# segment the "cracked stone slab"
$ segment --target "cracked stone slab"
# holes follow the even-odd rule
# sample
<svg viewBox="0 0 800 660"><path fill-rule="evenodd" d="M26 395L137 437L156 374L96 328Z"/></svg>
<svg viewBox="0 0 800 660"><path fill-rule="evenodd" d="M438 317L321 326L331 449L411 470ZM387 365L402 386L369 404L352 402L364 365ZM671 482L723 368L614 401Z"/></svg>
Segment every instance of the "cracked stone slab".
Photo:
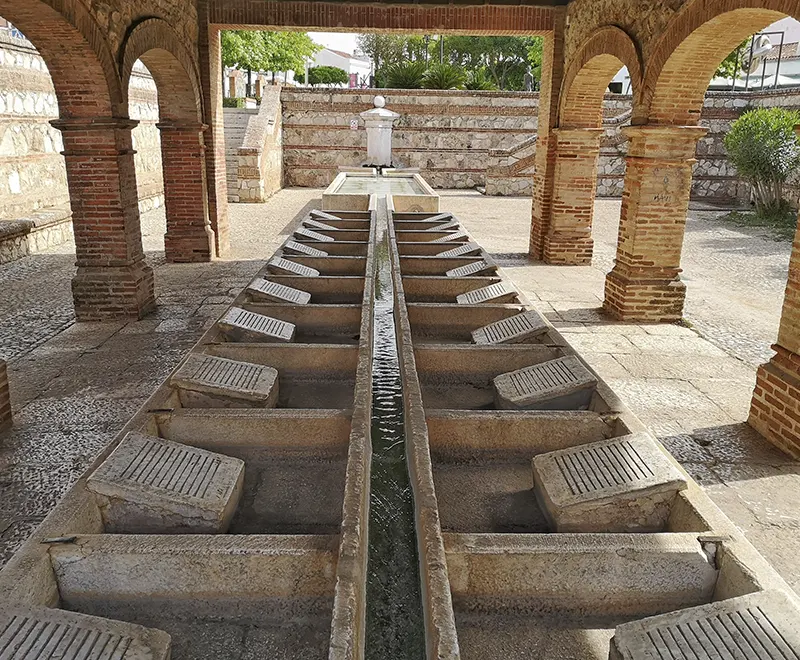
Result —
<svg viewBox="0 0 800 660"><path fill-rule="evenodd" d="M237 307L231 307L217 323L228 340L236 342L290 342L295 339L296 325L266 315L253 312Z"/></svg>
<svg viewBox="0 0 800 660"><path fill-rule="evenodd" d="M497 270L497 266L484 260L480 260L446 271L446 276L451 277L465 277L478 275L491 274L495 273Z"/></svg>
<svg viewBox="0 0 800 660"><path fill-rule="evenodd" d="M289 240L283 247L284 251L289 253L315 257L324 257L329 256L327 252L318 249L308 245Z"/></svg>
<svg viewBox="0 0 800 660"><path fill-rule="evenodd" d="M648 658L686 660L697 658L714 658L720 660L780 660L800 658L800 610L796 601L783 592L775 590L767 590L629 622L617 626L610 647L609 660L635 660Z"/></svg>
<svg viewBox="0 0 800 660"><path fill-rule="evenodd" d="M321 242L334 242L334 238L328 236L303 227L296 229L293 233L293 237Z"/></svg>
<svg viewBox="0 0 800 660"><path fill-rule="evenodd" d="M334 214L329 213L321 210L315 209L310 210L310 215L314 218L332 221L340 221L342 218Z"/></svg>
<svg viewBox="0 0 800 660"><path fill-rule="evenodd" d="M435 239L428 241L431 243L464 242L469 240L469 236L463 231L455 231L457 232L452 232L445 236Z"/></svg>
<svg viewBox="0 0 800 660"><path fill-rule="evenodd" d="M434 256L445 258L467 256L469 256L480 253L482 249L480 245L473 242L469 242L455 248L449 249L437 254Z"/></svg>
<svg viewBox="0 0 800 660"><path fill-rule="evenodd" d="M87 480L87 487L102 499L101 508L106 533L162 534L167 533L223 533L227 531L241 497L245 463L239 459L132 431L127 434L111 454Z"/></svg>
<svg viewBox="0 0 800 660"><path fill-rule="evenodd" d="M312 218L309 218L302 221L303 226L310 229L314 230L335 231L338 229L335 227L319 221Z"/></svg>
<svg viewBox="0 0 800 660"><path fill-rule="evenodd" d="M240 407L276 407L278 396L278 371L272 367L192 352L171 379L172 387L178 387L181 405L188 408L208 407L215 408Z"/></svg>
<svg viewBox="0 0 800 660"><path fill-rule="evenodd" d="M550 327L542 315L535 310L529 310L505 319L500 320L477 329L471 333L473 342L479 345L490 345L522 343L535 340L547 334Z"/></svg>
<svg viewBox="0 0 800 660"><path fill-rule="evenodd" d="M534 457L532 464L535 494L557 532L595 532L602 533L660 531L665 529L676 494L687 487L685 478L649 434L643 432L546 453Z"/></svg>
<svg viewBox="0 0 800 660"><path fill-rule="evenodd" d="M257 301L261 301L296 304L308 304L311 299L311 294L305 291L290 287L264 279L261 279L252 283L248 286L246 291L250 298Z"/></svg>
<svg viewBox="0 0 800 660"><path fill-rule="evenodd" d="M470 305L485 303L503 303L512 302L517 299L517 294L515 290L508 288L504 282L499 282L456 296L456 303Z"/></svg>
<svg viewBox="0 0 800 660"><path fill-rule="evenodd" d="M169 660L171 653L171 637L166 632L129 623L56 609L7 604L0 604L0 658L7 660L37 659L82 660L90 658L94 660Z"/></svg>
<svg viewBox="0 0 800 660"><path fill-rule="evenodd" d="M596 376L575 356L565 356L499 375L493 379L495 391L495 401L498 409L555 410L583 410L588 409L597 384Z"/></svg>
<svg viewBox="0 0 800 660"><path fill-rule="evenodd" d="M279 257L271 260L267 265L269 272L276 274L286 274L297 275L307 277L316 277L320 275L319 271L310 267Z"/></svg>

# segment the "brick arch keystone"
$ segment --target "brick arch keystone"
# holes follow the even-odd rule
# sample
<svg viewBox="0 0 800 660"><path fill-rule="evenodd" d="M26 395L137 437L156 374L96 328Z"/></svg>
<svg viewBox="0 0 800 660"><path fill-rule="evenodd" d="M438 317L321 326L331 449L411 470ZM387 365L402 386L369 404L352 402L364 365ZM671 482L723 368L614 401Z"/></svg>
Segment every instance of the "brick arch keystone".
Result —
<svg viewBox="0 0 800 660"><path fill-rule="evenodd" d="M594 33L579 49L568 66L564 79L559 119L559 127L564 128L599 128L602 123L602 101L609 82L622 67L626 66L630 74L634 93L641 87L641 56L634 42L626 32L616 26L607 26Z"/></svg>
<svg viewBox="0 0 800 660"><path fill-rule="evenodd" d="M720 62L748 36L787 16L800 17L800 2L796 0L690 0L672 20L652 50L647 60L640 101L633 123L650 123L684 125L695 125L699 120L704 97L708 84Z"/></svg>

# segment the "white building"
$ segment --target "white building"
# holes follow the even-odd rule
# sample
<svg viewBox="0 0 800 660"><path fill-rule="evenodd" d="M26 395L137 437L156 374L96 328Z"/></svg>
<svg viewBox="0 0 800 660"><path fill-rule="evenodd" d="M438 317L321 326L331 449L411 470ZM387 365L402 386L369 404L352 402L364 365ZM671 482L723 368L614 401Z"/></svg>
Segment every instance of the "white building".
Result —
<svg viewBox="0 0 800 660"><path fill-rule="evenodd" d="M331 66L340 68L347 72L350 76L349 87L363 87L368 86L372 72L372 64L370 60L341 51L331 49L326 47L316 53L310 66Z"/></svg>

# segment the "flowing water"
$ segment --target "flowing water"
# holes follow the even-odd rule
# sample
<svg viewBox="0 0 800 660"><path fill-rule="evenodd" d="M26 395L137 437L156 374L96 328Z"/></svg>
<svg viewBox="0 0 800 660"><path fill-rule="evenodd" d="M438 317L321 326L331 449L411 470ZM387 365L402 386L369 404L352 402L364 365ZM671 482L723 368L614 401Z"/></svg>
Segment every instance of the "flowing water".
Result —
<svg viewBox="0 0 800 660"><path fill-rule="evenodd" d="M421 660L426 656L418 553L415 527L414 504L406 457L403 394L395 324L386 199L378 199L374 321L373 368L371 496L369 514L369 541L367 581L366 660Z"/></svg>

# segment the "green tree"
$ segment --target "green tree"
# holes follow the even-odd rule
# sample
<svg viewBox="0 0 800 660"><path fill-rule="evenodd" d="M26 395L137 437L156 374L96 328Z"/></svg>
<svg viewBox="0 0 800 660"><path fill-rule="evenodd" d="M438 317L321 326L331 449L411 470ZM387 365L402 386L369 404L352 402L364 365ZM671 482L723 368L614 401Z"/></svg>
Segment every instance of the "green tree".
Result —
<svg viewBox="0 0 800 660"><path fill-rule="evenodd" d="M405 38L400 35L371 33L358 35L356 39L359 52L372 60L375 71L387 66L401 62L406 58L406 45Z"/></svg>
<svg viewBox="0 0 800 660"><path fill-rule="evenodd" d="M491 78L499 89L522 89L526 70L530 65L535 78L541 61L541 43L541 39L533 37L496 37L448 36L444 43L445 57L448 62L462 67L468 71L485 70L487 76ZM535 57L538 51L538 61L531 61L531 55Z"/></svg>
<svg viewBox="0 0 800 660"><path fill-rule="evenodd" d="M484 69L478 69L468 73L465 85L465 89L472 90L496 90L497 88L493 81L486 73Z"/></svg>
<svg viewBox="0 0 800 660"><path fill-rule="evenodd" d="M800 168L800 141L794 131L795 125L800 124L800 112L775 107L754 109L745 113L733 123L724 140L729 157L740 175L752 185L756 201L756 213L764 217L778 217L786 214L790 205L783 199L783 186Z"/></svg>
<svg viewBox="0 0 800 660"><path fill-rule="evenodd" d="M309 69L309 84L313 86L320 84L336 85L349 83L349 74L344 70L338 67L330 66L318 66ZM296 78L300 83L305 82L305 76L301 73L297 73Z"/></svg>
<svg viewBox="0 0 800 660"><path fill-rule="evenodd" d="M446 63L441 65L437 63L431 66L423 75L423 87L430 89L463 89L466 79L464 71L460 68Z"/></svg>
<svg viewBox="0 0 800 660"><path fill-rule="evenodd" d="M733 77L737 72L741 73L744 59L749 53L749 46L750 40L748 39L743 42L726 57L720 64L715 72L714 77Z"/></svg>

